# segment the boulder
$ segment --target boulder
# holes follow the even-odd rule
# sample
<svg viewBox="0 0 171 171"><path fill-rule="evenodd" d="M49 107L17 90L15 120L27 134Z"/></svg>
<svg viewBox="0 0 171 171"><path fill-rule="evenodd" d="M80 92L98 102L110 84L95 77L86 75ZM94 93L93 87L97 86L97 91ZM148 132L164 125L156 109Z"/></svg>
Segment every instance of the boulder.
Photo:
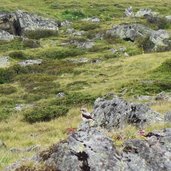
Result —
<svg viewBox="0 0 171 171"><path fill-rule="evenodd" d="M6 31L2 30L0 30L0 41L10 41L14 39L14 35L11 34Z"/></svg>
<svg viewBox="0 0 171 171"><path fill-rule="evenodd" d="M127 124L132 124L141 128L146 124L148 123L162 120L160 114L153 111L147 106L142 104L138 104L130 103L116 96L112 100L108 100L104 98L100 98L95 101L94 110L92 113L92 116L96 122L97 126L99 126L106 129L111 130L114 128L122 128Z"/></svg>
<svg viewBox="0 0 171 171"><path fill-rule="evenodd" d="M42 61L41 59L37 59L35 60L27 60L17 63L21 66L23 66L26 67L24 66L35 65L35 64L39 65L43 62Z"/></svg>
<svg viewBox="0 0 171 171"><path fill-rule="evenodd" d="M0 29L1 29L10 33L14 35L21 36L27 36L33 38L36 36L39 36L39 38L58 33L59 22L45 18L41 17L37 15L26 12L19 10L13 13L1 13L0 16Z"/></svg>
<svg viewBox="0 0 171 171"><path fill-rule="evenodd" d="M9 65L10 64L9 59L9 57L7 56L3 56L1 57L0 58L0 68L3 68Z"/></svg>
<svg viewBox="0 0 171 171"><path fill-rule="evenodd" d="M136 12L135 17L141 17L150 16L154 16L158 14L157 12L154 12L150 9L140 9L140 10Z"/></svg>
<svg viewBox="0 0 171 171"><path fill-rule="evenodd" d="M58 31L58 22L56 22L56 21L41 17L37 15L26 12L19 10L15 12L15 14L17 18L20 29L20 33L18 34L23 35L30 36L31 34L35 34L40 32L40 31L45 34L56 34ZM42 36L44 36L43 34Z"/></svg>
<svg viewBox="0 0 171 171"><path fill-rule="evenodd" d="M167 112L164 117L165 122L170 122L171 124L171 112Z"/></svg>
<svg viewBox="0 0 171 171"><path fill-rule="evenodd" d="M158 30L156 31L149 28L141 24L123 24L116 26L106 32L107 36L113 37L114 38L118 37L127 41L131 41L133 42L139 39L143 39L148 38L148 42L149 40L153 45L151 51L156 51L162 49L166 49L171 47L171 43L169 34L164 30Z"/></svg>
<svg viewBox="0 0 171 171"><path fill-rule="evenodd" d="M145 140L141 140L135 139L126 141L124 144L123 152L123 156L122 160L128 161L125 169L127 171L157 171L155 170L162 171L170 171L171 169L171 129L167 129L163 132L155 133L152 132L147 135L147 139Z"/></svg>

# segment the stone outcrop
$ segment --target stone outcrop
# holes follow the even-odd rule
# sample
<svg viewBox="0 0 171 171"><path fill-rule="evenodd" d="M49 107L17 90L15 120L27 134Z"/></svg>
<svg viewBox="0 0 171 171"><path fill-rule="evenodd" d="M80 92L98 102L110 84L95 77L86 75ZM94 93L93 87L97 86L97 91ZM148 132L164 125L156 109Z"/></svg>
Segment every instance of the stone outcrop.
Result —
<svg viewBox="0 0 171 171"><path fill-rule="evenodd" d="M21 11L22 10L17 10L15 14L17 18L19 26L20 26L20 34L22 35L26 35L30 33L32 31L51 31L53 33L54 31L54 33L58 32L58 23L53 20L47 19L36 15Z"/></svg>
<svg viewBox="0 0 171 171"><path fill-rule="evenodd" d="M14 35L11 34L6 31L2 30L0 30L0 40L3 41L10 41L14 39Z"/></svg>
<svg viewBox="0 0 171 171"><path fill-rule="evenodd" d="M123 170L128 171L157 171L155 170L162 171L167 171L171 170L171 129L166 129L166 130L156 133L151 132L146 135L146 140L141 140L135 139L126 141L124 145L123 154L123 158L121 159L127 162L126 168Z"/></svg>
<svg viewBox="0 0 171 171"><path fill-rule="evenodd" d="M0 16L0 29L4 31L3 32L5 38L4 39L10 40L14 38L14 34L16 36L33 36L36 34L38 34L40 38L46 36L46 35L57 34L59 25L60 25L59 22L45 18L41 17L37 15L26 12L19 10L13 13L1 13ZM2 37L0 33L0 38ZM41 36L40 34L41 32Z"/></svg>
<svg viewBox="0 0 171 171"><path fill-rule="evenodd" d="M117 97L116 97L111 100L107 100L104 98L100 98L95 101L94 110L92 114L92 115L96 122L97 126L99 126L109 130L111 130L114 128L122 128L126 125L124 124L131 124L137 126L141 128L145 125L143 124L151 123L149 122L161 121L162 119L159 114L153 111L148 107L145 105L141 104L129 103L122 99Z"/></svg>
<svg viewBox="0 0 171 171"><path fill-rule="evenodd" d="M166 30L158 30L156 31L149 28L141 24L120 24L122 25L115 26L110 30L109 30L106 32L107 36L116 37L118 37L125 40L134 42L135 41L141 38L149 38L149 40L148 41L152 43L154 45L151 50L157 50L162 48L166 48L166 49L170 47L171 45L170 37Z"/></svg>

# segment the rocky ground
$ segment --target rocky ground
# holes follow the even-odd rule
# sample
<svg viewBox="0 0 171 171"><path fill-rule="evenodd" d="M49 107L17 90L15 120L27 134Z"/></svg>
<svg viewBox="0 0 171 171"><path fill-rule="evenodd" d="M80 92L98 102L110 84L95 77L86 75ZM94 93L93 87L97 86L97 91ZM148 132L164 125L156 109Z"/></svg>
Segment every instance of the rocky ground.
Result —
<svg viewBox="0 0 171 171"><path fill-rule="evenodd" d="M170 1L131 1L129 5L125 0L118 3L114 0L87 2L69 1L63 2L59 0L58 4L55 0L48 1L38 0L34 3L30 0L18 3L11 0L0 0L0 19L0 170L15 171L98 171L138 171L171 171L171 96L170 92L171 84L170 74L171 70L171 26ZM91 119L83 122L80 116L80 108L88 108Z"/></svg>
<svg viewBox="0 0 171 171"><path fill-rule="evenodd" d="M155 170L162 171L167 171L171 170L171 130L169 127L162 130L150 132L143 132L144 125L163 121L163 125L170 121L170 113L166 113L165 119L160 117L161 116L144 105L138 104L131 104L115 96L112 100L106 100L105 98L97 99L94 106L94 110L92 113L92 120L83 121L77 130L73 130L70 134L67 139L59 143L55 144L49 149L40 153L34 157L14 164L6 169L8 171L17 170L38 169L40 164L43 164L45 168L56 171L75 171L108 170L112 171L125 170L130 171L134 170L147 171ZM130 139L124 142L121 149L116 148L114 143L106 134L108 130L117 129L125 127L128 124L133 124L140 128L141 139ZM32 162L32 166L28 165Z"/></svg>

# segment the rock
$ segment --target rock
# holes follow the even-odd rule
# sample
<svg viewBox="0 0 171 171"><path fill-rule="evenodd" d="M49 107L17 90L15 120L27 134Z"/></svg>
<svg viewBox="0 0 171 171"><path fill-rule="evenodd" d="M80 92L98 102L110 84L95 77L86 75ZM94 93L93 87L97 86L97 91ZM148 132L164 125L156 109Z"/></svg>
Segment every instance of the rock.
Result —
<svg viewBox="0 0 171 171"><path fill-rule="evenodd" d="M16 34L15 27L15 21L17 20L15 14L13 13L8 13L2 12L4 13L0 13L0 29L5 31L9 33L14 35Z"/></svg>
<svg viewBox="0 0 171 171"><path fill-rule="evenodd" d="M153 96L141 95L142 96L138 96L137 99L141 101L149 101L154 100L154 97Z"/></svg>
<svg viewBox="0 0 171 171"><path fill-rule="evenodd" d="M165 122L170 122L171 124L171 112L167 112L164 117Z"/></svg>
<svg viewBox="0 0 171 171"><path fill-rule="evenodd" d="M171 22L171 15L169 16L164 17L166 18L168 22Z"/></svg>
<svg viewBox="0 0 171 171"><path fill-rule="evenodd" d="M90 41L91 40L83 41L72 40L71 42L70 40L70 44L71 44L77 47L77 48L81 48L90 49L94 46L94 42Z"/></svg>
<svg viewBox="0 0 171 171"><path fill-rule="evenodd" d="M36 59L38 60L27 60L20 62L19 61L19 65L25 67L26 66L33 65L37 64L35 65L39 65L43 62L42 61L41 59Z"/></svg>
<svg viewBox="0 0 171 171"><path fill-rule="evenodd" d="M120 98L116 97L111 100L107 100L104 98L100 98L95 101L94 110L92 113L92 116L96 122L97 126L99 126L109 130L111 130L114 128L122 128L126 125L124 124L132 124L139 127L143 127L144 125L145 124L162 120L162 119L159 114L153 111L148 107L146 105L140 104L129 103Z"/></svg>
<svg viewBox="0 0 171 171"><path fill-rule="evenodd" d="M0 30L0 41L10 41L14 39L14 36L11 34L3 30Z"/></svg>
<svg viewBox="0 0 171 171"><path fill-rule="evenodd" d="M101 62L101 59L92 59L91 62L93 64L97 64Z"/></svg>
<svg viewBox="0 0 171 171"><path fill-rule="evenodd" d="M57 95L58 98L62 98L66 96L64 92L59 92Z"/></svg>
<svg viewBox="0 0 171 171"><path fill-rule="evenodd" d="M125 57L129 57L129 55L126 51L124 54Z"/></svg>
<svg viewBox="0 0 171 171"><path fill-rule="evenodd" d="M80 63L88 63L89 61L89 59L87 58L81 57L83 58L75 59L68 59L66 60L73 63L77 63L75 64Z"/></svg>
<svg viewBox="0 0 171 171"><path fill-rule="evenodd" d="M70 28L66 30L67 33L72 35L75 36L81 36L86 32L84 31L78 31L72 28Z"/></svg>
<svg viewBox="0 0 171 171"><path fill-rule="evenodd" d="M96 17L94 17L90 18L82 19L82 21L91 22L95 23L99 23L100 21L100 19Z"/></svg>
<svg viewBox="0 0 171 171"><path fill-rule="evenodd" d="M12 34L14 35L21 36L27 36L31 37L31 35L34 39L34 36L44 37L48 35L55 34L57 34L59 25L59 22L45 18L41 17L37 15L26 12L19 10L15 11L17 12L11 13L5 13L0 15L0 29L7 31ZM13 38L14 37L10 38L13 39Z"/></svg>
<svg viewBox="0 0 171 171"><path fill-rule="evenodd" d="M56 21L41 17L34 14L33 14L19 10L15 12L17 18L20 29L20 35L27 35L32 33L33 31L35 34L36 30L38 32L42 31L46 32L48 31L54 34L58 32L58 22L56 22Z"/></svg>
<svg viewBox="0 0 171 171"><path fill-rule="evenodd" d="M153 31L150 36L150 39L155 45L154 49L157 50L158 47L165 47L169 46L169 43L171 42L168 42L170 37L167 31L163 30L159 30L157 31Z"/></svg>
<svg viewBox="0 0 171 171"><path fill-rule="evenodd" d="M3 56L5 57L0 57L0 68L3 67L1 68L8 66L10 64L9 59L9 57L7 56Z"/></svg>
<svg viewBox="0 0 171 171"><path fill-rule="evenodd" d="M157 12L154 12L150 9L141 9L138 11L137 12L135 15L135 17L141 17L150 16L154 16L158 14Z"/></svg>
<svg viewBox="0 0 171 171"><path fill-rule="evenodd" d="M152 136L147 138L147 140L139 140L137 139L129 140L124 143L123 156L123 160L127 161L128 165L125 165L128 167L124 169L127 171L137 170L142 171L157 171L155 170L162 171L167 171L171 170L171 150L167 147L171 147L171 130L165 130L163 135L161 137L160 134L161 133L155 135L159 135L159 136L152 135Z"/></svg>
<svg viewBox="0 0 171 171"><path fill-rule="evenodd" d="M155 98L155 100L159 101L160 100L166 100L166 102L169 98L169 96L164 92L160 92L162 93L157 94Z"/></svg>
<svg viewBox="0 0 171 171"><path fill-rule="evenodd" d="M124 16L130 17L134 17L134 14L132 6L131 6L127 8L126 7L124 14L126 15Z"/></svg>
<svg viewBox="0 0 171 171"><path fill-rule="evenodd" d="M67 20L63 21L61 23L62 28L63 27L67 27L71 26L72 22L71 22Z"/></svg>
<svg viewBox="0 0 171 171"><path fill-rule="evenodd" d="M156 31L149 28L143 25L139 24L123 24L113 27L113 29L109 30L106 32L107 36L114 37L118 37L127 41L132 41L133 43L136 39L137 40L141 38L144 39L148 37L152 44L154 44L154 45L151 50L152 50L156 51L162 49L167 49L171 47L171 43L169 34L166 31L162 30L158 30Z"/></svg>
<svg viewBox="0 0 171 171"><path fill-rule="evenodd" d="M47 157L45 162L49 167L53 164L55 164L55 166L56 170L65 171L80 171L84 170L88 171L93 170L107 170L116 171L120 170L122 166L120 161L120 157L121 157L117 152L116 148L114 147L113 142L97 129L92 127L89 127L89 124L85 122L86 123L82 124L78 131L70 135L66 141L58 144L59 145L54 146L52 151L50 155L48 156ZM45 159L43 154L41 154L42 158L41 156L39 160L40 161ZM44 153L47 154L47 152Z"/></svg>
<svg viewBox="0 0 171 171"><path fill-rule="evenodd" d="M31 104L16 104L15 109L15 110L20 112L21 111L26 109L29 108L33 107L33 105Z"/></svg>

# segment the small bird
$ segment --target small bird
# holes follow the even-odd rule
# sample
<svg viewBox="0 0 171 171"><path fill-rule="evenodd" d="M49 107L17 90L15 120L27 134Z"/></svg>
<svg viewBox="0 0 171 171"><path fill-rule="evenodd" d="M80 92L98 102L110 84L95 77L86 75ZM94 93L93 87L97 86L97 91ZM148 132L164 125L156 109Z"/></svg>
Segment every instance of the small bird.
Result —
<svg viewBox="0 0 171 171"><path fill-rule="evenodd" d="M82 120L83 119L84 121L93 120L94 120L91 115L86 108L81 108L80 112L81 111Z"/></svg>

